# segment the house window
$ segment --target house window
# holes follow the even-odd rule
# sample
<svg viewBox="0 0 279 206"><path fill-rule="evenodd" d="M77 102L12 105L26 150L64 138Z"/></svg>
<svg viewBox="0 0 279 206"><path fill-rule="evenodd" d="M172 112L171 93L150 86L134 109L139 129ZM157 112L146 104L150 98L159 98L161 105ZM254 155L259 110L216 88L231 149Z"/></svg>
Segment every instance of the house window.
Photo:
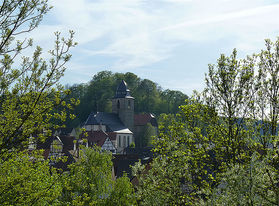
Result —
<svg viewBox="0 0 279 206"><path fill-rule="evenodd" d="M124 147L128 146L126 144L126 136L124 136L123 143L123 147Z"/></svg>
<svg viewBox="0 0 279 206"><path fill-rule="evenodd" d="M58 157L59 159L62 155L63 146L62 142L61 142L56 139L56 140L53 141L50 146L50 152L49 154L50 164L53 165L56 163Z"/></svg>
<svg viewBox="0 0 279 206"><path fill-rule="evenodd" d="M119 136L119 141L118 144L120 148L121 146L121 136Z"/></svg>
<svg viewBox="0 0 279 206"><path fill-rule="evenodd" d="M61 143L57 140L54 140L51 145L50 148L50 152L53 154L60 154L62 151L63 147Z"/></svg>
<svg viewBox="0 0 279 206"><path fill-rule="evenodd" d="M32 137L29 138L29 143L28 148L29 150L33 150L36 149L37 146L34 138Z"/></svg>

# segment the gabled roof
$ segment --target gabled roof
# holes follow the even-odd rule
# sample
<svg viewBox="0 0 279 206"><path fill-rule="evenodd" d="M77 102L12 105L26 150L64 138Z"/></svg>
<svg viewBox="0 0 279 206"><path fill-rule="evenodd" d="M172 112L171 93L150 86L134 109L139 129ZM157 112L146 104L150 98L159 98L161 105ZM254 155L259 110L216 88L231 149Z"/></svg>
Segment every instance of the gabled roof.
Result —
<svg viewBox="0 0 279 206"><path fill-rule="evenodd" d="M86 137L88 140L89 145L91 145L96 144L96 145L101 147L105 141L108 135L105 132L101 131L91 131L87 132L87 137Z"/></svg>
<svg viewBox="0 0 279 206"><path fill-rule="evenodd" d="M134 98L130 95L130 91L127 87L127 85L125 81L123 79L120 84L119 84L115 94L114 98Z"/></svg>
<svg viewBox="0 0 279 206"><path fill-rule="evenodd" d="M66 151L73 150L74 146L73 140L74 142L75 138L76 137L71 136L61 135L59 136L61 141L62 141L63 145L63 151Z"/></svg>
<svg viewBox="0 0 279 206"><path fill-rule="evenodd" d="M113 144L109 137L108 136L102 146L103 151L104 150L111 151L112 153L116 153L116 149Z"/></svg>
<svg viewBox="0 0 279 206"><path fill-rule="evenodd" d="M103 131L89 131L88 133L87 131L87 136L88 142L90 145L95 144L98 146L102 147L106 140L109 139L110 141L112 140L116 140L116 134L114 133L107 133Z"/></svg>
<svg viewBox="0 0 279 206"><path fill-rule="evenodd" d="M150 113L146 113L142 114L135 114L134 117L134 125L137 126L143 126L147 124L147 123L151 123L152 126L157 127L158 127L158 124L156 119L155 116Z"/></svg>
<svg viewBox="0 0 279 206"><path fill-rule="evenodd" d="M72 132L73 128L66 127L68 128L61 128L60 130L60 134L58 135L68 135Z"/></svg>
<svg viewBox="0 0 279 206"><path fill-rule="evenodd" d="M48 137L44 142L38 142L37 145L37 149L50 149L51 144L54 140L58 140L62 145L64 145L60 138L61 137L55 136L50 136L52 137Z"/></svg>
<svg viewBox="0 0 279 206"><path fill-rule="evenodd" d="M84 125L105 125L107 126L107 130L108 132L127 133L133 133L125 126L117 115L117 114L112 113L98 112L96 113L94 112L90 114L86 121Z"/></svg>

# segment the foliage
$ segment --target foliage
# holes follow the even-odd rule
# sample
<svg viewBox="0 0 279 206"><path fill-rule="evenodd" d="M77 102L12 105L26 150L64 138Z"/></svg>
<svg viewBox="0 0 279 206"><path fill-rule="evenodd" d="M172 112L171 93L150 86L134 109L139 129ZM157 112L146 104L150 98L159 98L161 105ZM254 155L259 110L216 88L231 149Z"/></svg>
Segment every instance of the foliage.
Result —
<svg viewBox="0 0 279 206"><path fill-rule="evenodd" d="M223 55L217 60L217 65L209 65L209 70L208 75L206 78L206 84L207 86L204 92L204 98L207 104L216 109L220 117L222 117L221 121L217 128L218 134L222 139L221 143L223 148L225 146L223 159L227 164L231 162L244 161L247 155L244 149L246 147L250 147L248 140L251 136L250 135L248 118L253 104L253 97L254 89L253 84L254 78L254 69L252 63L247 63L237 60L237 53L235 49L231 56L227 57Z"/></svg>
<svg viewBox="0 0 279 206"><path fill-rule="evenodd" d="M258 158L255 152L251 160L248 164L236 164L230 169L226 171L223 175L221 183L218 187L214 189L213 194L209 200L203 204L210 205L279 205L279 199L278 176L278 172L274 168L269 165L267 159L262 160Z"/></svg>
<svg viewBox="0 0 279 206"><path fill-rule="evenodd" d="M1 205L53 205L57 204L57 200L62 190L62 186L59 181L60 175L53 169L49 169L49 161L44 160L41 155L42 151L40 152L23 152L13 153L9 154L8 160L0 159L1 170L0 171L0 199Z"/></svg>
<svg viewBox="0 0 279 206"><path fill-rule="evenodd" d="M278 91L279 83L279 69L278 65L279 55L279 37L274 43L268 39L265 40L266 49L262 51L257 55L253 58L257 58L257 63L258 73L256 79L258 89L256 95L254 95L255 107L254 113L255 117L259 120L257 129L259 140L261 144L264 151L266 151L268 146L273 142L278 142L277 127L279 119L279 114L278 110L279 102L279 89Z"/></svg>
<svg viewBox="0 0 279 206"><path fill-rule="evenodd" d="M147 123L143 128L141 134L140 132L140 137L141 137L139 141L140 141L138 146L141 147L150 147L152 144L152 139L157 135L156 130L157 129L150 124L152 123Z"/></svg>
<svg viewBox="0 0 279 206"><path fill-rule="evenodd" d="M37 139L44 140L46 135L50 133L50 128L54 128L66 119L67 115L65 111L65 107L70 108L77 103L73 98L68 103L63 100L68 91L63 91L58 82L63 75L65 68L65 63L69 60L71 56L68 52L70 48L76 45L73 41L73 34L72 30L68 39L61 38L59 33L55 34L55 42L54 49L50 51L50 57L49 61L41 59L42 50L39 46L35 50L32 57L27 57L22 55L23 50L32 46L32 40L17 40L20 34L29 32L38 26L43 16L50 8L45 0L36 0L32 1L24 0L17 1L13 0L6 0L1 3L0 14L0 83L0 132L1 136L0 141L0 155L11 149L21 149L25 147L30 136L36 136ZM57 112L57 107L64 107Z"/></svg>
<svg viewBox="0 0 279 206"><path fill-rule="evenodd" d="M133 189L129 180L126 176L119 178L115 181L113 180L112 171L112 153L101 152L100 147L95 147L94 149L86 148L83 149L80 154L80 159L75 163L69 166L70 172L66 174L63 180L63 193L60 200L63 204L82 205L132 205L134 202Z"/></svg>
<svg viewBox="0 0 279 206"><path fill-rule="evenodd" d="M236 49L229 58L223 55L217 60L217 65L209 65L209 72L206 78L206 87L204 92L180 106L181 111L174 117L169 115L161 115L160 135L154 143L156 156L150 164L149 169L137 167L137 176L139 180L137 196L140 205L199 205L203 204L210 205L278 205L279 198L278 183L278 164L279 160L277 124L278 124L277 94L279 86L278 75L278 40L274 43L266 39L266 49L259 54L238 61ZM156 201L152 202L155 196Z"/></svg>
<svg viewBox="0 0 279 206"><path fill-rule="evenodd" d="M125 80L128 86L131 91L131 95L135 98L135 113L148 112L157 114L166 113L177 113L179 104L180 106L189 97L181 92L169 90L163 90L155 83L146 79L141 79L131 72L123 73L113 73L109 71L102 71L93 76L92 80L86 84L76 84L68 87L71 91L69 98L76 98L80 99L80 105L75 108L74 112L77 116L77 120L67 122L67 126L75 127L84 121L85 121L91 111L96 111L111 112L111 101L121 80Z"/></svg>
<svg viewBox="0 0 279 206"><path fill-rule="evenodd" d="M77 44L73 42L74 31L70 31L69 39L62 38L59 32L55 33L55 40L54 49L49 52L49 60L42 59L42 50L39 46L34 50L32 58L22 55L24 49L32 46L32 40L19 40L21 34L30 32L38 26L43 17L50 9L47 0L3 0L0 6L0 132L0 163L1 167L0 176L0 199L1 205L64 205L68 204L77 205L99 204L104 205L130 205L134 203L133 192L129 179L125 176L114 181L112 177L112 155L107 153L101 153L99 148L94 150L84 149L79 160L70 167L70 173L57 173L56 169L50 167L49 161L44 159L39 152L30 152L25 150L31 139L35 142L44 141L47 136L51 134L51 130L62 126L68 116L74 118L72 114L67 114L79 101L67 96L70 91L64 90L58 82L65 70L65 65L70 59L69 49Z"/></svg>
<svg viewBox="0 0 279 206"><path fill-rule="evenodd" d="M105 205L114 205L125 206L136 205L134 189L130 182L130 180L125 174L121 177L116 179L114 183L114 188L111 193L109 199L107 200Z"/></svg>
<svg viewBox="0 0 279 206"><path fill-rule="evenodd" d="M165 158L155 158L152 163L151 169L146 172L148 172L146 175L144 168L138 175L139 181L139 185L137 188L137 198L140 206L141 205L182 205L187 204L189 196L185 195L181 189L182 185L180 181L182 177L189 179L189 173L187 173L187 164L183 163L180 167L173 161ZM180 163L186 159L182 158ZM183 157L182 155L179 157Z"/></svg>
<svg viewBox="0 0 279 206"><path fill-rule="evenodd" d="M112 157L111 153L104 153L98 148L90 149L86 148L81 153L81 158L75 163L69 166L70 171L62 173L57 171L55 168L50 168L48 160L43 160L42 151L30 152L22 152L6 154L8 160L0 160L1 169L0 174L0 199L1 205L89 205L131 205L135 204L134 190L129 180L126 176L114 180L112 174Z"/></svg>
<svg viewBox="0 0 279 206"><path fill-rule="evenodd" d="M209 187L215 183L215 179L211 174L218 169L218 164L214 161L211 149L212 140L210 135L212 131L211 125L215 126L217 117L214 110L194 100L189 100L187 104L180 107L181 111L176 116L170 124L168 121L167 125L161 124L159 128L160 130L159 136L153 143L155 148L154 151L157 155L153 160L151 164L151 169L147 172L139 171L139 179L138 196L140 204L145 205L158 205L189 204L204 196L201 191ZM154 197L159 198L152 203ZM165 118L169 117L166 114ZM170 119L165 119L165 122Z"/></svg>
<svg viewBox="0 0 279 206"><path fill-rule="evenodd" d="M131 148L135 148L135 143L133 141L130 145Z"/></svg>

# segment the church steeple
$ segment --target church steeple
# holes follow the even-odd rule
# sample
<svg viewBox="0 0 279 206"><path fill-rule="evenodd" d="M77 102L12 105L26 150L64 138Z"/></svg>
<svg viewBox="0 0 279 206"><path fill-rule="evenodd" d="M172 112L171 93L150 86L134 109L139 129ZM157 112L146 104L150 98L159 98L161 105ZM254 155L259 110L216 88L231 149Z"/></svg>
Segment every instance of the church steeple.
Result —
<svg viewBox="0 0 279 206"><path fill-rule="evenodd" d="M130 96L130 91L127 87L127 85L125 81L123 80L122 80L118 87L116 91L115 97L113 98L121 98L130 97L132 98L131 94Z"/></svg>
<svg viewBox="0 0 279 206"><path fill-rule="evenodd" d="M132 131L133 131L134 123L134 99L131 95L126 83L123 79L120 84L118 86L114 97L112 100L112 112L118 114L119 117L125 126L126 126Z"/></svg>

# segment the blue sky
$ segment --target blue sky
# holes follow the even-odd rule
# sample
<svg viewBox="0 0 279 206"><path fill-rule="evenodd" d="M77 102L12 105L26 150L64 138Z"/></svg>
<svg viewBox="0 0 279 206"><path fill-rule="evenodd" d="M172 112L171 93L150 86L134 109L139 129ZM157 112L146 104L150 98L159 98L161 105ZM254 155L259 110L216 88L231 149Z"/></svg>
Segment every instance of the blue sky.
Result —
<svg viewBox="0 0 279 206"><path fill-rule="evenodd" d="M264 48L264 39L269 38L274 41L279 34L279 1L269 0L49 0L54 7L47 15L38 29L31 34L36 44L41 45L47 52L51 47L55 31L61 31L63 35L70 29L74 30L78 46L72 50L73 57L67 65L67 70L62 80L63 84L85 83L89 81L93 75L102 70L110 70L114 72L132 72L143 78L147 78L157 83L165 89L181 90L190 96L194 89L201 91L204 86L204 76L208 69L208 64L214 64L221 53L230 54L233 48L237 48L240 58L258 52Z"/></svg>

